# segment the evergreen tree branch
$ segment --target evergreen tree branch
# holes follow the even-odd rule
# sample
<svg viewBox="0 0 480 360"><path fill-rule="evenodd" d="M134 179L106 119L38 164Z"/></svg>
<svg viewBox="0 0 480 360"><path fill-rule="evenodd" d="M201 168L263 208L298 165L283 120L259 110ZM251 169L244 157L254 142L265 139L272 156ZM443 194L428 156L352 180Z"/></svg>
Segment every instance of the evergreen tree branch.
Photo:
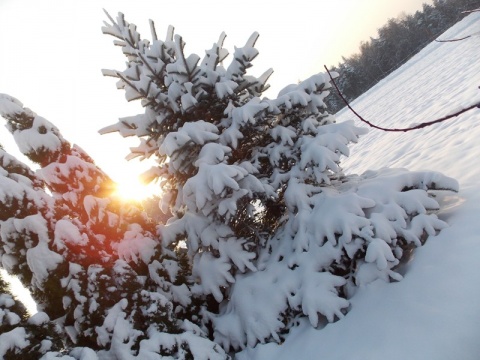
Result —
<svg viewBox="0 0 480 360"><path fill-rule="evenodd" d="M338 87L326 65L324 66L330 78L332 83L337 91L338 94L343 101L346 105L358 118L361 121L373 128L387 132L406 132L421 129L456 117L466 112L476 108L480 108L480 102L474 104L466 108L464 108L452 114L428 122L424 122L414 126L406 128L385 128L374 124L364 118L350 105L348 101L343 95Z"/></svg>
<svg viewBox="0 0 480 360"><path fill-rule="evenodd" d="M148 69L157 81L160 86L165 86L163 80L159 75L159 73L162 73L166 65L164 65L158 73L153 69L149 63L142 54L139 48L135 44L131 31L129 31L130 39L125 36L119 36L110 33L110 35L114 36L126 42L126 44L132 48L136 52L129 55L136 55ZM121 33L122 33L121 29L117 22L112 18L108 12L104 8L104 11L112 23L115 28ZM157 37L153 21L150 21L150 27L151 31L154 38L153 40L157 40ZM123 15L122 15L122 19L124 22Z"/></svg>

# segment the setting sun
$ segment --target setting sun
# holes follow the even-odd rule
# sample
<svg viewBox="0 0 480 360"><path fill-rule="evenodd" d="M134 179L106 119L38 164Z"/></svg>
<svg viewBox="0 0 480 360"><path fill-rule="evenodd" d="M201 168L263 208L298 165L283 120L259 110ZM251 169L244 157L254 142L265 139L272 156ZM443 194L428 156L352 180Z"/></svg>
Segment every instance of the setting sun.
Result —
<svg viewBox="0 0 480 360"><path fill-rule="evenodd" d="M154 195L158 195L162 192L158 184L159 183L152 182L146 185L137 177L129 178L127 177L117 182L115 194L116 195L126 200L136 200L140 201Z"/></svg>

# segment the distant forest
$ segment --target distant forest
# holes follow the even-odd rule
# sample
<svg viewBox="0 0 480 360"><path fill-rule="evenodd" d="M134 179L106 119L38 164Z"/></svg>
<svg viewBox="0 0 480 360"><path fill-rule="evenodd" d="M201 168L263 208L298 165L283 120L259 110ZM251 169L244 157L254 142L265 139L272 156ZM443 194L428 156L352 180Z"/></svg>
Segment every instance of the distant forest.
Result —
<svg viewBox="0 0 480 360"><path fill-rule="evenodd" d="M407 61L429 43L435 39L445 31L468 14L462 12L480 8L480 0L434 0L433 5L423 4L423 9L412 15L403 15L398 18L390 19L385 26L378 29L378 36L360 44L359 52L347 58L342 57L342 62L330 69L341 74L335 81L342 93L348 101L354 100ZM332 94L325 99L330 112L335 113L346 105L333 89Z"/></svg>

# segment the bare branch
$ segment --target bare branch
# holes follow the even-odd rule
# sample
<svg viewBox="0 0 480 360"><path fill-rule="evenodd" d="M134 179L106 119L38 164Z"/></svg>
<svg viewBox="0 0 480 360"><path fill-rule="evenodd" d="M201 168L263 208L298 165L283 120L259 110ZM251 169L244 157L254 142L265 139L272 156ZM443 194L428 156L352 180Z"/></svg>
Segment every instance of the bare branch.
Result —
<svg viewBox="0 0 480 360"><path fill-rule="evenodd" d="M471 35L461 38L452 39L444 40L439 40L435 39L436 42L454 42L464 40L471 37L473 35Z"/></svg>
<svg viewBox="0 0 480 360"><path fill-rule="evenodd" d="M331 74L326 65L324 65L325 68L331 80L331 81L340 97L346 105L360 120L368 125L373 128L384 131L389 132L405 132L419 129L423 128L445 121L449 119L454 118L468 111L476 108L480 108L480 102L479 102L468 107L460 110L454 113L432 121L421 123L415 126L406 128L386 128L378 126L372 123L365 119L352 108L341 92L334 80Z"/></svg>
<svg viewBox="0 0 480 360"><path fill-rule="evenodd" d="M476 33L471 34L462 38L453 39L443 40L434 40L437 42L452 42L464 40L468 38L480 35L480 32L476 32Z"/></svg>
<svg viewBox="0 0 480 360"><path fill-rule="evenodd" d="M480 8L478 9L463 11L462 10L462 14L467 13L480 12Z"/></svg>

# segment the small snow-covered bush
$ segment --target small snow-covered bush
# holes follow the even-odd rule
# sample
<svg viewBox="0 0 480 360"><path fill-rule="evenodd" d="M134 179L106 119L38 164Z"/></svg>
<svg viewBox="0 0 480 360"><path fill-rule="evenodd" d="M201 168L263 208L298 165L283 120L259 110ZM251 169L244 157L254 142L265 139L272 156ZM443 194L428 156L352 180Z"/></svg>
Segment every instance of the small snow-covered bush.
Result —
<svg viewBox="0 0 480 360"><path fill-rule="evenodd" d="M223 48L224 33L201 58L197 54L185 55L185 42L170 26L165 40L159 40L152 22L152 41L143 39L121 13L103 27L103 32L113 36L127 58L126 70L104 70L104 74L118 78L117 88L125 90L127 101L140 100L145 111L100 130L140 138L130 157L154 157L158 164L144 175L149 180L158 179L164 193L159 206L169 221L158 225L136 205L126 204L112 196L113 182L80 147L70 144L53 125L8 95L0 95L0 111L22 152L41 167L35 171L0 149L0 255L2 268L15 275L31 290L43 317L30 323L57 328L60 340L40 349L45 359L157 359L163 356L178 359L227 359L227 352L268 341L280 341L299 318L306 318L314 328L344 317L357 288L376 280L401 280L398 268L404 254L447 225L433 214L440 207L429 190L458 190L457 182L438 173L385 168L358 176L345 175L340 166L341 157L349 155L348 144L356 141L366 131L350 122L338 123L326 110L324 100L330 87L328 75L320 74L284 88L274 100L262 96L272 69L257 77L246 73L258 53L254 46L259 34L254 33L243 47L236 48L227 65L228 51ZM27 352L28 333L17 327L5 333L5 351Z"/></svg>

